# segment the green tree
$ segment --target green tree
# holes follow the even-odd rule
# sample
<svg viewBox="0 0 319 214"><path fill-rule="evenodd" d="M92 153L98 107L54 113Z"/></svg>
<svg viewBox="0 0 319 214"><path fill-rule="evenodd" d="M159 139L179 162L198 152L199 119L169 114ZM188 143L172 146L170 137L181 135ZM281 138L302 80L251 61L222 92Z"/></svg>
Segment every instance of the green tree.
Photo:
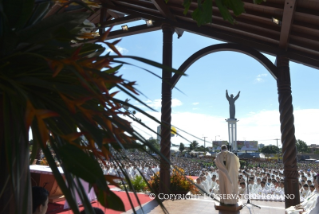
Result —
<svg viewBox="0 0 319 214"><path fill-rule="evenodd" d="M299 139L296 141L296 143L297 151L301 153L305 153L309 152L309 148L307 144L303 141Z"/></svg>
<svg viewBox="0 0 319 214"><path fill-rule="evenodd" d="M190 152L192 150L196 150L197 146L198 148L199 143L196 141L194 141L190 143Z"/></svg>
<svg viewBox="0 0 319 214"><path fill-rule="evenodd" d="M279 148L277 146L271 145L270 146L266 146L262 148L261 149L260 151L266 155L273 154L277 154L279 152Z"/></svg>
<svg viewBox="0 0 319 214"><path fill-rule="evenodd" d="M159 142L158 144L156 139L151 139L146 141L156 149L159 151L160 151L160 147ZM153 150L151 149L149 148L149 150Z"/></svg>
<svg viewBox="0 0 319 214"><path fill-rule="evenodd" d="M185 145L182 143L180 143L179 150L181 153L185 150Z"/></svg>
<svg viewBox="0 0 319 214"><path fill-rule="evenodd" d="M209 151L209 149L204 147L203 145L202 145L198 147L194 150L197 151Z"/></svg>

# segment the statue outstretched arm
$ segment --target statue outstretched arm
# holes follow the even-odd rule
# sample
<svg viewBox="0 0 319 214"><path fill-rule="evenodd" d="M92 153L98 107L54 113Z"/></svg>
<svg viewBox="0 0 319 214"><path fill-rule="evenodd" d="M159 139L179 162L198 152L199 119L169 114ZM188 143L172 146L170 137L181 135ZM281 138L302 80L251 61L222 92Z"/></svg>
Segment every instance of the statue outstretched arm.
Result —
<svg viewBox="0 0 319 214"><path fill-rule="evenodd" d="M228 94L228 90L226 90L226 99L229 100L230 98Z"/></svg>
<svg viewBox="0 0 319 214"><path fill-rule="evenodd" d="M237 100L239 98L240 92L240 90L234 99L235 100Z"/></svg>

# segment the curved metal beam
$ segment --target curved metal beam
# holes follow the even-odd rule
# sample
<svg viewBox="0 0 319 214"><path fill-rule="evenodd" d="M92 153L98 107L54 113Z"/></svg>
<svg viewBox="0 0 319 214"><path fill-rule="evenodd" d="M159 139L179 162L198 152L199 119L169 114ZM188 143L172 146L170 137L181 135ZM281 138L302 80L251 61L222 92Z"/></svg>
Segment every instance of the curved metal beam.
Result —
<svg viewBox="0 0 319 214"><path fill-rule="evenodd" d="M175 73L171 80L171 88L174 88L177 83L181 77L191 65L199 59L209 54L222 51L232 51L242 53L252 57L262 64L270 73L277 81L277 67L265 56L258 51L256 50L242 45L230 43L226 43L224 44L220 44L209 46L198 51L191 56L179 67L178 71L180 71L180 73L179 74Z"/></svg>

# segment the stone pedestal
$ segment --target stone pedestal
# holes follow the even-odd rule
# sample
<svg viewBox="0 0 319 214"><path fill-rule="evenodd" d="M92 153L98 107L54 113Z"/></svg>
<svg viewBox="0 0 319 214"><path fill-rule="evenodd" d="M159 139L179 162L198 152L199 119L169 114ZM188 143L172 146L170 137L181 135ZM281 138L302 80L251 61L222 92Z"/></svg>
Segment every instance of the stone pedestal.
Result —
<svg viewBox="0 0 319 214"><path fill-rule="evenodd" d="M238 151L237 144L237 124L238 120L236 119L232 119L230 118L225 120L228 122L228 129L229 141L229 145L233 146L232 147L231 151L233 152L237 152Z"/></svg>

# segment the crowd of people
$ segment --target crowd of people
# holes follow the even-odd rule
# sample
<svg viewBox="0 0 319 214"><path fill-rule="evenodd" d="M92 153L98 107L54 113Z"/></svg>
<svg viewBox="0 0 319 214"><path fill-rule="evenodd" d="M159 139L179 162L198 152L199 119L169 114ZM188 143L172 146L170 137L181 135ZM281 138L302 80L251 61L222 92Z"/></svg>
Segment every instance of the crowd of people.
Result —
<svg viewBox="0 0 319 214"><path fill-rule="evenodd" d="M237 194L244 196L249 194L251 199L262 200L281 201L285 201L283 165L278 163L274 164L267 164L269 168L258 167L263 164L253 162L254 167L245 168L241 168L239 172L238 183L239 189ZM194 158L187 158L180 157L170 159L174 165L185 170L184 171L186 176L190 175L198 177L195 182L200 188L199 192L209 194L219 194L219 175L217 167L206 167L202 162L198 162L198 159ZM133 179L138 175L144 174L142 175L148 180L156 173L160 171L158 159L145 155L145 156L133 152L126 155L130 158L128 162L122 161L123 168L129 178ZM311 194L311 193L315 191L314 178L313 178L316 174L314 170L318 170L318 167L309 168L309 164L299 164L299 190L301 202ZM104 174L114 175L125 178L123 171L112 162L110 162L105 165L101 164ZM212 162L211 158L209 161Z"/></svg>
<svg viewBox="0 0 319 214"><path fill-rule="evenodd" d="M134 179L138 175L142 175L148 180L156 173L160 170L159 161L157 157L151 157L147 155L135 152L126 153L129 160L122 160L121 162L122 166L121 166L123 170L121 170L120 166L112 161L106 163L106 165L102 163L100 164L103 170L104 174L114 175L123 178L125 177L123 171L125 172L130 179ZM184 170L185 175L190 176L197 176L205 166L203 163L212 162L212 159L199 161L198 163L198 159L187 158L183 157L171 157L171 161L173 165Z"/></svg>
<svg viewBox="0 0 319 214"><path fill-rule="evenodd" d="M238 194L245 197L245 198L250 197L250 199L260 200L281 201L285 201L284 183L284 179L283 168L266 168L254 167L250 169L246 168L239 171L238 184L239 188L238 190ZM201 188L201 193L216 194L220 194L219 189L219 182L218 169L210 168L212 169L205 169L201 172L196 180L197 185ZM302 201L309 196L315 191L314 176L318 174L311 169L304 168L299 171L299 186L300 200Z"/></svg>

